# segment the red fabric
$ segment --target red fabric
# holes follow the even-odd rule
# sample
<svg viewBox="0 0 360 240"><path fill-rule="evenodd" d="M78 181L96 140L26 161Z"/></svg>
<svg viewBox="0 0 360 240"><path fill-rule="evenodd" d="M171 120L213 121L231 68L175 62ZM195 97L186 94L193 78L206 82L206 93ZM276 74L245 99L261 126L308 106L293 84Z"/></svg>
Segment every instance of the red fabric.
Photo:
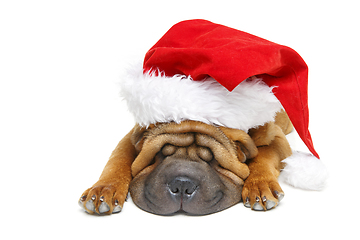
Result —
<svg viewBox="0 0 360 240"><path fill-rule="evenodd" d="M168 76L179 74L190 76L195 80L202 80L210 75L231 92L243 80L255 75L262 78L264 82L270 86L277 86L273 91L285 109L300 137L312 153L319 158L314 148L310 133L308 129L309 121L307 86L308 69L306 64L299 54L289 47L283 46L244 32L204 20L191 20L181 22L173 26L147 53L144 60L144 71L158 69Z"/></svg>

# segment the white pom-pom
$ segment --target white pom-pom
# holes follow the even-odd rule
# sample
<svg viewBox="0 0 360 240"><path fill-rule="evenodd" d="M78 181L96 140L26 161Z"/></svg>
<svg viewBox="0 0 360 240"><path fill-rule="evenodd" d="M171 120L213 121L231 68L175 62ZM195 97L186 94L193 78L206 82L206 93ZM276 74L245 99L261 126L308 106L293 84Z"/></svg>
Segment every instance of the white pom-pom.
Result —
<svg viewBox="0 0 360 240"><path fill-rule="evenodd" d="M300 188L308 190L322 190L325 186L326 181L328 174L326 166L318 159L314 156L310 154L301 152L293 151L293 154L289 157L283 160L284 163L286 163L286 167L282 171L280 175L280 179L297 188Z"/></svg>

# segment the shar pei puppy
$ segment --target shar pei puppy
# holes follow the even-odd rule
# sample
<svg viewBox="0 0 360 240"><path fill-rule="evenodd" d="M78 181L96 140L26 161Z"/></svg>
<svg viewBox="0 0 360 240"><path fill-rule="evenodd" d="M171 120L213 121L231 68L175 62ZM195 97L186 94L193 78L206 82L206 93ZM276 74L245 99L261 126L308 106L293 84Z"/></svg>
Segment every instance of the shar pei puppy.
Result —
<svg viewBox="0 0 360 240"><path fill-rule="evenodd" d="M238 30L204 20L188 20L174 25L146 54L142 64L132 69L122 79L121 93L135 119L136 125L120 142L113 152L98 181L81 195L79 203L90 214L108 214L120 212L129 192L134 203L147 212L162 215L170 215L181 211L191 215L203 215L218 212L242 201L246 207L256 210L267 210L275 208L284 197L284 193L278 182L278 177L282 169L287 176L286 181L294 186L315 190L323 185L326 176L313 145L309 129L309 115L307 93L308 67L300 55L290 48ZM285 136L294 128L313 155L293 153ZM299 167L303 171L293 170L294 175L290 176L291 162L296 166L309 164L310 167Z"/></svg>
<svg viewBox="0 0 360 240"><path fill-rule="evenodd" d="M256 210L268 210L276 207L285 195L279 184L277 179L283 166L281 161L293 153L285 136L294 129L285 111L276 114L275 121L266 123L262 126L251 129L247 133L241 130L215 126L195 121L184 121L180 123L161 123L145 128L136 125L120 142L113 152L98 181L81 195L79 203L89 214L108 214L121 212L129 191L134 203L140 208L148 212L161 215L170 215L178 212L182 212L193 215L202 215L214 213L230 207L242 201L246 207Z"/></svg>

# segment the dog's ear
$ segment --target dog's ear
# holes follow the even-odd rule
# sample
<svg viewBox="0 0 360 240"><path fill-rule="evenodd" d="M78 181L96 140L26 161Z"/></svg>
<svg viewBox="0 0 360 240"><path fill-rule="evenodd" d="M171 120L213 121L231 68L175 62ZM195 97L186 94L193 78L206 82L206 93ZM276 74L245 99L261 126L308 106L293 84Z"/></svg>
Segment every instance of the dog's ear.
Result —
<svg viewBox="0 0 360 240"><path fill-rule="evenodd" d="M220 128L228 138L232 140L235 144L237 148L238 156L238 157L241 162L245 162L247 159L251 159L258 155L258 150L254 142L250 136L245 132L241 130L228 128L224 127L220 127Z"/></svg>
<svg viewBox="0 0 360 240"><path fill-rule="evenodd" d="M137 123L133 130L133 132L131 138L131 142L134 146L138 153L140 152L143 146L144 140L144 134L145 134L147 129L144 127L142 127L139 125Z"/></svg>

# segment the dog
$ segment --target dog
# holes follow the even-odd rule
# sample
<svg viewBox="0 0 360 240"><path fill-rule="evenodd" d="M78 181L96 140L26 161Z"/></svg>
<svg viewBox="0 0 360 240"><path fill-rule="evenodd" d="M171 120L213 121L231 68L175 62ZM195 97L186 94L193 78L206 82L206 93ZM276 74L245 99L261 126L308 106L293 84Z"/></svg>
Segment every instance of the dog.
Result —
<svg viewBox="0 0 360 240"><path fill-rule="evenodd" d="M290 156L292 151L285 135L293 130L292 124L284 109L276 114L275 120L251 129L247 132L241 130L207 124L202 122L188 120L180 123L173 122L152 124L147 128L136 125L119 143L113 152L98 181L81 195L79 202L80 206L88 213L103 215L121 212L129 191L134 203L140 208L148 212L159 215L170 215L181 212L191 215L206 215L224 210L242 201L245 207L255 210L265 211L275 208L284 197L284 193L279 184L277 179L284 164L282 160Z"/></svg>
<svg viewBox="0 0 360 240"><path fill-rule="evenodd" d="M200 19L181 21L172 27L146 53L142 63L130 68L121 79L121 96L127 103L129 111L133 114L136 125L120 142L113 152L98 181L81 195L79 203L90 214L108 214L120 212L129 191L135 204L147 212L162 215L170 215L180 212L192 215L206 215L226 209L242 201L246 207L256 210L269 210L275 208L284 197L284 193L277 180L282 168L287 182L295 187L316 190L323 186L327 175L324 167L318 160L319 156L315 150L309 130L309 114L307 94L308 68L305 62L297 52L288 47L271 42L248 33ZM286 137L294 129L312 154L292 152ZM295 167L300 165L300 171Z"/></svg>

